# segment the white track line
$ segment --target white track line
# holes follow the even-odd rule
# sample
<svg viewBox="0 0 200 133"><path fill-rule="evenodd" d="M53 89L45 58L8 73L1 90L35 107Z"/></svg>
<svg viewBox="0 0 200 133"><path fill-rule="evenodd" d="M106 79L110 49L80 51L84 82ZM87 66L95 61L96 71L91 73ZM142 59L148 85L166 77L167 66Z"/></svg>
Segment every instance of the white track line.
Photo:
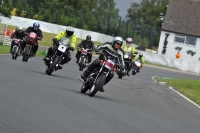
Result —
<svg viewBox="0 0 200 133"><path fill-rule="evenodd" d="M152 80L157 83L158 82L154 79L158 77L159 76L154 76L153 75Z"/></svg>
<svg viewBox="0 0 200 133"><path fill-rule="evenodd" d="M198 105L187 97L182 94L179 92L173 89L173 87L169 87L169 89L175 92L184 98L188 101L193 104L197 107L200 108L200 106Z"/></svg>
<svg viewBox="0 0 200 133"><path fill-rule="evenodd" d="M194 105L198 108L200 108L200 106L198 105L187 97L182 94L174 89L172 88L174 87L169 87L169 89L175 92L188 101ZM158 82L154 79L158 77L159 76L154 76L153 75L152 80L157 83Z"/></svg>

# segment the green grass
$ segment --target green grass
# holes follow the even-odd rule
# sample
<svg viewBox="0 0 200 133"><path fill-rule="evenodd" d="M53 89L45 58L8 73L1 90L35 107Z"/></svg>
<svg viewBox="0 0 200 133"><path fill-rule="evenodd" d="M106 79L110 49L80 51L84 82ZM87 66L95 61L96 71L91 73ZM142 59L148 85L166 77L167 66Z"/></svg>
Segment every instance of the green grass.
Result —
<svg viewBox="0 0 200 133"><path fill-rule="evenodd" d="M1 42L0 44L0 54L10 54L9 49L10 51L10 46L2 46ZM43 57L45 56L45 52L41 50L38 50L36 54L36 56Z"/></svg>
<svg viewBox="0 0 200 133"><path fill-rule="evenodd" d="M199 105L200 105L200 80L183 79L178 79L162 78L157 78L158 81L162 82L166 82L166 85L174 87L175 89L189 98L195 102Z"/></svg>
<svg viewBox="0 0 200 133"><path fill-rule="evenodd" d="M10 54L9 49L10 51L10 46L3 46L1 42L0 44L0 54Z"/></svg>

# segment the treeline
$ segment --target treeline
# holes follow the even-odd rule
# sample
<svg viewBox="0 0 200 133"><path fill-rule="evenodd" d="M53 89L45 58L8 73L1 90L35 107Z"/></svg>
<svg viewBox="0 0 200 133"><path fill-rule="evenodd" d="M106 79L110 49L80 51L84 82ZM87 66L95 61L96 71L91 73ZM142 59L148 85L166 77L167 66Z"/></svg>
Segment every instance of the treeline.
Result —
<svg viewBox="0 0 200 133"><path fill-rule="evenodd" d="M77 28L94 31L114 36L119 35L124 38L129 36L134 38L143 45L144 42L147 45L151 44L155 45L159 42L155 38L159 39L160 31L162 22L160 20L159 15L166 12L166 5L168 4L168 0L144 0L140 3L132 3L128 10L128 15L124 18L119 17L119 9L117 9L114 0L3 0L3 4L0 9L2 15L9 17L9 15L13 15L28 18L39 20L52 23L63 25L71 25Z"/></svg>

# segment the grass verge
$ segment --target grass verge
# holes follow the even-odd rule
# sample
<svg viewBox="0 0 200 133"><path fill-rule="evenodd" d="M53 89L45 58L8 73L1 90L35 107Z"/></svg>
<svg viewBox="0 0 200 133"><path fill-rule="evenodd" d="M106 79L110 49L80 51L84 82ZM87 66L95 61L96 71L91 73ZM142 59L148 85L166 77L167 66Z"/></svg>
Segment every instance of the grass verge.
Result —
<svg viewBox="0 0 200 133"><path fill-rule="evenodd" d="M162 78L157 78L157 81L162 82L166 82L166 85L174 87L176 90L183 94L187 97L195 102L199 105L200 105L200 80L183 79L178 79Z"/></svg>
<svg viewBox="0 0 200 133"><path fill-rule="evenodd" d="M10 51L10 46L3 46L0 42L0 54L10 54L9 49Z"/></svg>
<svg viewBox="0 0 200 133"><path fill-rule="evenodd" d="M10 54L9 49L10 51L10 46L2 46L2 44L0 44L0 54ZM38 50L36 54L36 56L43 57L44 57L46 53L44 52L46 51Z"/></svg>

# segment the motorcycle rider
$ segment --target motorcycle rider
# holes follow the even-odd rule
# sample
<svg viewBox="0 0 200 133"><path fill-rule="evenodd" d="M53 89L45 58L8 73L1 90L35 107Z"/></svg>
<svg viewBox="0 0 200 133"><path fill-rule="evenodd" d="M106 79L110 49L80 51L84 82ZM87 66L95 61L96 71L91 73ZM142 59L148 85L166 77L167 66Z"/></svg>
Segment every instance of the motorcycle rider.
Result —
<svg viewBox="0 0 200 133"><path fill-rule="evenodd" d="M65 41L70 44L70 48L68 48L72 51L74 51L75 46L76 42L76 36L74 34L74 28L71 26L67 26L66 29L66 31L62 31L55 36L55 38L53 38L53 42L52 47L49 47L46 57L43 59L46 63L47 62L50 60L50 56L54 53L52 52L55 52L55 49L56 51L59 45L59 42L57 42L62 40ZM70 51L66 51L65 56L66 58L60 62L59 67L61 70L63 66L63 64L64 64L71 60L71 56Z"/></svg>
<svg viewBox="0 0 200 133"><path fill-rule="evenodd" d="M139 56L137 54L134 60L135 61L139 59L141 61L142 65L141 68L145 62L145 58L143 57L143 53L141 52L140 51Z"/></svg>
<svg viewBox="0 0 200 133"><path fill-rule="evenodd" d="M126 43L121 46L123 47L121 47L125 53L126 52L127 52L131 54L132 56L132 61L134 61L134 59L136 56L135 51L136 51L133 45L133 39L129 37L126 39ZM130 76L130 72L132 64L128 69L127 72L128 70L127 75Z"/></svg>
<svg viewBox="0 0 200 133"><path fill-rule="evenodd" d="M141 61L141 68L137 70L139 71L137 72L140 72L140 70L145 62L145 60L143 56L143 52L142 54L140 51L139 56L137 54L136 56L134 60L134 61L139 60Z"/></svg>
<svg viewBox="0 0 200 133"><path fill-rule="evenodd" d="M82 48L87 49L91 49L92 52L94 49L94 44L92 40L91 42L91 37L92 36L88 35L86 36L86 40L82 40L80 44L77 45L77 49L81 49ZM76 63L78 63L81 53L81 51L77 50L76 59L77 57ZM88 62L86 63L90 63L92 59L92 53L89 53L87 54L88 58Z"/></svg>
<svg viewBox="0 0 200 133"><path fill-rule="evenodd" d="M112 45L108 44L105 44L101 46L96 46L98 47L94 50L97 51L102 51L102 52L99 57L88 66L87 70L85 70L83 74L82 73L81 77L85 82L86 80L89 75L95 68L100 66L100 60L104 60L104 56L103 56L104 54L107 58L116 59L114 60L118 62L117 63L122 67L123 70L125 67L123 56L123 53L121 49L120 48L123 43L123 39L122 38L117 36L113 38ZM105 82L104 86L106 84L113 78L114 74L112 71L111 71L107 77L105 81ZM104 90L102 87L100 91L103 92Z"/></svg>
<svg viewBox="0 0 200 133"><path fill-rule="evenodd" d="M34 22L33 27L29 27L24 31L27 36L29 34L27 33L33 32L37 34L38 38L38 40L41 40L43 38L42 31L38 28L40 28L40 24L38 22ZM35 56L38 49L38 41L36 41L37 45L35 47L34 45L33 52L33 56ZM22 46L22 52L23 52L26 45L26 43L27 42L23 41Z"/></svg>
<svg viewBox="0 0 200 133"><path fill-rule="evenodd" d="M22 27L18 27L14 33L12 34L11 39L16 38L16 39L20 39L20 43L21 45L24 37L24 32ZM11 52L14 45L14 41L13 39L11 43L10 52Z"/></svg>

